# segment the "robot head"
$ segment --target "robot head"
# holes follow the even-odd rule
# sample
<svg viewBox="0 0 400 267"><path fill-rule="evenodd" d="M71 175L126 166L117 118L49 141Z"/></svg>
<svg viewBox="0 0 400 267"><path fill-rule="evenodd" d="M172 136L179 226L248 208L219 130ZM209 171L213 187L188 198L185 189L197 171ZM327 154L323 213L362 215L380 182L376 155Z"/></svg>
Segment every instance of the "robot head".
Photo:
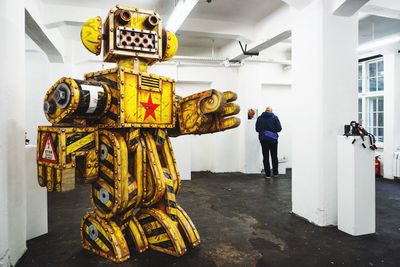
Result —
<svg viewBox="0 0 400 267"><path fill-rule="evenodd" d="M94 54L99 55L103 46L104 62L115 62L122 59L133 58L137 58L150 64L160 61L165 61L169 60L177 53L178 43L176 36L171 32L162 29L161 24L161 19L158 13L150 11L135 8L125 7L118 5L109 11L106 20L103 25L100 17L92 18L85 22L81 31L81 38L82 42L87 49Z"/></svg>

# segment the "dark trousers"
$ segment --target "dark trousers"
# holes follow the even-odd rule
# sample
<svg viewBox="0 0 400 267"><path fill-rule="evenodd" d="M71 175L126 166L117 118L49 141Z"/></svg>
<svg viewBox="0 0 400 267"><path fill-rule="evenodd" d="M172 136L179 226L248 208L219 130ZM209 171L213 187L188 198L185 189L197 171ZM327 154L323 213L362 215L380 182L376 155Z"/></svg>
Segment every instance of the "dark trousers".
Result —
<svg viewBox="0 0 400 267"><path fill-rule="evenodd" d="M269 161L269 154L271 154L272 165L273 173L274 175L278 175L278 159L277 155L278 149L278 142L269 141L267 140L262 140L264 141L260 141L262 147L263 159L263 163L266 176L271 176L271 169Z"/></svg>

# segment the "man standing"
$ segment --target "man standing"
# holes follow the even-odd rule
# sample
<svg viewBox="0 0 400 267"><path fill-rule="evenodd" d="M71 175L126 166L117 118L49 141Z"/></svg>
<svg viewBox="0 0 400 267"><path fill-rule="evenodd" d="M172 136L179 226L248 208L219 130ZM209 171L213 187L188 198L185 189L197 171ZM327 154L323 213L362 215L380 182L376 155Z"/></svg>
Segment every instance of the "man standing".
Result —
<svg viewBox="0 0 400 267"><path fill-rule="evenodd" d="M282 129L279 119L272 111L272 107L267 107L265 112L262 113L258 118L256 124L256 130L259 134L259 139L261 144L263 156L263 162L265 173L265 178L271 178L271 169L269 161L269 154L271 154L272 166L273 176L278 175L278 159L277 155L278 147L278 134Z"/></svg>

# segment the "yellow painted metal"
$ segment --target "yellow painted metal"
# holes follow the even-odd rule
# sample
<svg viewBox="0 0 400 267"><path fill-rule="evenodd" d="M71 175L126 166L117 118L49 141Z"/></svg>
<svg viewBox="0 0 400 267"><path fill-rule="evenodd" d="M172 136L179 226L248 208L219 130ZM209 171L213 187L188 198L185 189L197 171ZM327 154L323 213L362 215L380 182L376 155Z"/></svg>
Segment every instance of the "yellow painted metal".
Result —
<svg viewBox="0 0 400 267"><path fill-rule="evenodd" d="M87 212L81 221L81 243L84 248L93 252L112 261L117 262L121 262L126 261L129 257L129 248L126 241L124 236L119 226L112 220L104 220L100 218L93 212Z"/></svg>
<svg viewBox="0 0 400 267"><path fill-rule="evenodd" d="M146 207L151 206L157 203L164 195L166 191L166 185L160 160L155 143L154 138L149 132L144 132L144 138L146 146L147 154L149 162L149 167L151 167L147 169L147 176L149 177L148 182L152 182L152 189L153 189L151 194L146 195L141 205Z"/></svg>
<svg viewBox="0 0 400 267"><path fill-rule="evenodd" d="M97 128L91 127L83 128L67 127L45 126L40 126L38 129L37 159L38 167L38 176L39 184L43 186L46 185L49 192L55 191L60 192L69 191L75 188L76 171L77 166L82 167L78 176L82 182L88 183L98 176L98 139ZM49 137L55 154L54 162L42 157L43 152L48 140ZM70 140L76 140L70 144Z"/></svg>
<svg viewBox="0 0 400 267"><path fill-rule="evenodd" d="M167 61L171 60L178 50L178 40L176 36L173 32L169 31L166 31L166 44L164 44L165 48L165 52L164 52L162 57L162 61Z"/></svg>
<svg viewBox="0 0 400 267"><path fill-rule="evenodd" d="M146 222L149 218L153 221L157 221L159 224L147 224L144 228L149 244L149 247L153 250L159 251L171 255L176 256L180 256L184 254L187 250L185 245L184 240L175 222L163 212L161 210L153 208L141 210L138 217L139 222ZM164 229L161 231L152 231L157 229Z"/></svg>
<svg viewBox="0 0 400 267"><path fill-rule="evenodd" d="M202 134L222 131L240 126L240 119L236 117L232 117L231 115L235 115L239 113L240 109L238 105L231 102L237 99L236 94L230 91L222 93L212 89L180 99L178 104L179 108L178 112L180 133L183 134Z"/></svg>
<svg viewBox="0 0 400 267"><path fill-rule="evenodd" d="M105 40L104 51L104 62L117 62L121 59L129 57L133 57L140 58L142 62L146 62L149 64L153 64L162 58L162 26L159 14L153 11L146 10L119 5L112 9L111 9L104 25L105 34L108 36L108 40ZM147 51L143 51L128 49L122 49L116 46L117 32L118 27L124 27L133 29L139 31L151 32L156 35L157 39L156 43L157 47L155 53L150 53ZM153 28L147 27L145 21L150 16L158 17L159 23ZM120 14L125 11L128 12L131 16L129 20L121 23L120 19Z"/></svg>
<svg viewBox="0 0 400 267"><path fill-rule="evenodd" d="M83 44L90 52L94 54L99 55L101 51L102 41L102 21L100 17L95 17L86 21L82 27L81 32L81 40Z"/></svg>
<svg viewBox="0 0 400 267"><path fill-rule="evenodd" d="M103 25L99 17L88 20L81 29L82 44L92 53L99 54L102 47L105 62L116 62L118 67L86 74L84 81L64 77L57 81L46 93L46 117L52 126L39 126L37 142L38 183L50 191L62 192L75 189L75 180L91 184L90 198L93 210L83 217L81 223L81 241L84 248L115 262L121 262L130 258L128 244L140 254L148 248L175 256L181 256L187 251L187 247L195 247L200 244L200 237L190 218L178 204L176 197L181 187L181 179L169 136L212 133L237 127L241 121L234 116L241 110L234 102L238 96L232 91L220 92L213 89L181 98L175 96L175 80L149 73L146 68L158 61L170 60L177 52L179 42L173 33L162 30L160 17L156 12L116 5L109 13ZM121 30L128 30L132 34L149 34L155 39L153 52L117 44ZM59 89L68 86L69 92L66 97ZM65 106L60 99L67 99Z"/></svg>
<svg viewBox="0 0 400 267"><path fill-rule="evenodd" d="M132 237L135 243L135 249L138 253L142 253L143 251L147 250L148 246L148 241L142 227L139 222L135 216L134 215L132 219L129 223L129 226L130 234L132 234Z"/></svg>
<svg viewBox="0 0 400 267"><path fill-rule="evenodd" d="M177 215L178 221L184 232L188 241L189 241L192 247L197 247L200 243L200 237L198 232L196 228L190 218L184 210L178 204L177 209Z"/></svg>

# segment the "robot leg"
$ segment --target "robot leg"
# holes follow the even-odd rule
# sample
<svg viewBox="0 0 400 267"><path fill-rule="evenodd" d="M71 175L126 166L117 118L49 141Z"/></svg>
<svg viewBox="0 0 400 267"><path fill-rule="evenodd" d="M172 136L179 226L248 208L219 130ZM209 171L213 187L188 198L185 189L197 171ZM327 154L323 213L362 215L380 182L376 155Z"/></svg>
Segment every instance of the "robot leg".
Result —
<svg viewBox="0 0 400 267"><path fill-rule="evenodd" d="M100 152L99 169L99 176L97 180L92 183L91 198L94 211L86 214L82 220L81 234L83 247L99 255L116 262L121 262L127 260L130 254L130 250L134 250L138 252L143 252L148 246L146 237L142 228L137 220L133 215L133 211L140 201L138 192L142 192L140 191L134 176L141 176L141 171L136 169L133 177L129 171L129 156L133 156L133 160L141 161L143 157L141 146L137 146L135 151L129 152L126 142L123 135L116 131L102 130L99 133Z"/></svg>
<svg viewBox="0 0 400 267"><path fill-rule="evenodd" d="M144 230L148 240L150 249L176 256L181 256L187 251L186 247L195 247L201 242L198 233L190 219L183 209L177 205L176 198L176 193L180 186L180 178L177 170L175 158L174 158L170 141L163 130L158 130L155 134L148 132L144 132L144 138L146 146L148 158L148 165L155 167L147 169L147 192L152 192L152 187L157 184L162 184L165 189L162 189L162 196L156 198L154 194L148 194L152 197L141 205L149 208L142 210L138 213L138 219Z"/></svg>
<svg viewBox="0 0 400 267"><path fill-rule="evenodd" d="M126 240L121 230L113 220L107 219L102 219L93 212L89 212L81 219L81 243L84 248L110 260L116 262L122 262L128 260L130 255Z"/></svg>

